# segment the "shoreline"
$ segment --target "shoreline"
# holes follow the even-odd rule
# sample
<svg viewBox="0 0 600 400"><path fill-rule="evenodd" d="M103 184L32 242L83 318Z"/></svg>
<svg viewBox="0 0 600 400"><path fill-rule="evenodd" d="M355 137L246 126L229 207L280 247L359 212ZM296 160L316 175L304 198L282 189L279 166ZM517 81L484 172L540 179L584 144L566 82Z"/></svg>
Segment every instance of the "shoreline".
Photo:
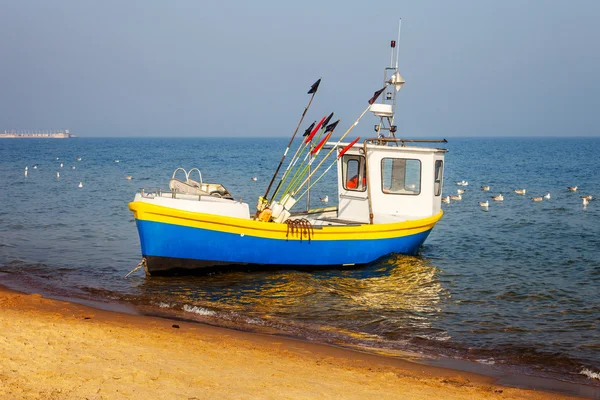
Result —
<svg viewBox="0 0 600 400"><path fill-rule="evenodd" d="M433 395L446 399L509 399L564 399L575 397L555 392L501 386L502 379L465 371L419 363L285 337L246 332L196 323L99 309L76 303L45 298L38 294L23 294L0 286L0 324L8 328L0 332L0 357L7 361L0 364L0 397L13 398L38 397L74 398L111 398L118 395L124 398L188 398L220 397L225 398L390 398L430 399ZM585 393L582 386L580 396L594 397L594 392Z"/></svg>

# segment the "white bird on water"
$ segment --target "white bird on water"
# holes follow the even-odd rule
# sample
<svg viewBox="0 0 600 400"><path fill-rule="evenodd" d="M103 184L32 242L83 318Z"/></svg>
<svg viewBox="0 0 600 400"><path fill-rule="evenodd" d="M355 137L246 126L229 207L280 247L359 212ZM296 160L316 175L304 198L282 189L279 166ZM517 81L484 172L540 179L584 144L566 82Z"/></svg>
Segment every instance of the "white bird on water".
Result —
<svg viewBox="0 0 600 400"><path fill-rule="evenodd" d="M27 176L28 174L28 167L26 166L24 171L24 175Z"/></svg>
<svg viewBox="0 0 600 400"><path fill-rule="evenodd" d="M484 185L486 186L481 186L481 190L484 191L490 191L490 186Z"/></svg>
<svg viewBox="0 0 600 400"><path fill-rule="evenodd" d="M450 196L445 196L447 197L444 197L441 199L442 203L449 204L450 202Z"/></svg>
<svg viewBox="0 0 600 400"><path fill-rule="evenodd" d="M550 193L546 193L548 194L544 195L545 200L546 199L550 199L551 197Z"/></svg>
<svg viewBox="0 0 600 400"><path fill-rule="evenodd" d="M580 197L583 199L587 199L589 201L593 199L593 196L591 195L584 195Z"/></svg>
<svg viewBox="0 0 600 400"><path fill-rule="evenodd" d="M35 165L34 164L33 169L37 169L37 165Z"/></svg>
<svg viewBox="0 0 600 400"><path fill-rule="evenodd" d="M83 183L81 181L78 186L78 188L82 188L83 187Z"/></svg>
<svg viewBox="0 0 600 400"><path fill-rule="evenodd" d="M486 200L485 202L479 202L479 205L484 208L490 207L489 206L489 201Z"/></svg>
<svg viewBox="0 0 600 400"><path fill-rule="evenodd" d="M320 201L326 203L328 202L328 195L327 195L324 197L320 198Z"/></svg>
<svg viewBox="0 0 600 400"><path fill-rule="evenodd" d="M584 208L588 205L589 201L585 196L583 199L582 197L582 203Z"/></svg>
<svg viewBox="0 0 600 400"><path fill-rule="evenodd" d="M56 178L59 179L60 178L60 174L57 170L56 174Z"/></svg>
<svg viewBox="0 0 600 400"><path fill-rule="evenodd" d="M537 197L532 197L531 200L535 202L539 202L543 201L543 197L541 196Z"/></svg>
<svg viewBox="0 0 600 400"><path fill-rule="evenodd" d="M257 177L252 177L251 180L253 181L257 181Z"/></svg>
<svg viewBox="0 0 600 400"><path fill-rule="evenodd" d="M459 201L462 200L462 195L458 194L460 195L454 196L450 196L450 199L455 201Z"/></svg>
<svg viewBox="0 0 600 400"><path fill-rule="evenodd" d="M516 192L514 193L521 195L525 195L526 193L526 189L517 189L513 191Z"/></svg>
<svg viewBox="0 0 600 400"><path fill-rule="evenodd" d="M75 169L77 167L73 166L72 165L72 169Z"/></svg>
<svg viewBox="0 0 600 400"><path fill-rule="evenodd" d="M63 164L61 161L60 166L62 168L63 168Z"/></svg>
<svg viewBox="0 0 600 400"><path fill-rule="evenodd" d="M504 199L503 195L501 194L498 195L490 197L495 201L503 201Z"/></svg>
<svg viewBox="0 0 600 400"><path fill-rule="evenodd" d="M457 194L460 195L464 194L466 191L466 189L457 189Z"/></svg>
<svg viewBox="0 0 600 400"><path fill-rule="evenodd" d="M567 188L569 191L576 192L578 188L578 186L572 186L574 187L569 187Z"/></svg>
<svg viewBox="0 0 600 400"><path fill-rule="evenodd" d="M126 176L126 180L132 180L132 176Z"/></svg>

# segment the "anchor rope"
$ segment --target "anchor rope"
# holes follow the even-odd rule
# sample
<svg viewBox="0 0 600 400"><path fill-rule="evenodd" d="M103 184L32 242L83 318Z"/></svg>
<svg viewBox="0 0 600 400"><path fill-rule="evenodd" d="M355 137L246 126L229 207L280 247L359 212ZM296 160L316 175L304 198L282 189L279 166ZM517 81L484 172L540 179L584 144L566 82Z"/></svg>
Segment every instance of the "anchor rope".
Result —
<svg viewBox="0 0 600 400"><path fill-rule="evenodd" d="M132 270L123 278L127 278L133 273L139 269L143 267L146 267L146 259L144 256L142 259L133 270Z"/></svg>

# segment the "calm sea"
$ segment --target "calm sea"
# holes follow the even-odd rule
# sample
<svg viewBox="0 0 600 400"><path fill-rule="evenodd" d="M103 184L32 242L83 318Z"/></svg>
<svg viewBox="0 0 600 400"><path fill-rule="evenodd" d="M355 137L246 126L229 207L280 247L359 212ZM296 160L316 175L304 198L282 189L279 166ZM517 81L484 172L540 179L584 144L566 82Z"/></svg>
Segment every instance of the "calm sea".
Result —
<svg viewBox="0 0 600 400"><path fill-rule="evenodd" d="M417 257L395 255L366 267L342 270L227 273L190 277L146 278L141 270L124 279L141 259L137 229L127 205L140 187L166 187L175 167L200 168L205 181L220 182L236 197L253 205L265 189L287 143L287 139L89 139L82 138L69 140L9 139L0 141L0 283L15 289L106 305L124 304L142 313L197 320L210 324L290 336L392 355L402 352L471 361L502 372L548 377L600 387L600 201L593 200L584 208L580 195L589 194L600 199L600 138L535 138L451 139L447 146L444 194L456 194L455 181L469 181L463 199L444 206L445 213ZM320 206L318 198L327 195L335 201L336 191L328 188L325 181L336 179L334 170L313 189L313 205ZM530 198L548 193L552 199L534 203ZM504 193L504 203L491 201L490 195ZM490 199L489 209L483 210L477 202ZM527 188L526 196L514 194L513 189ZM491 185L491 192L482 192L479 185ZM578 192L569 192L566 187L578 185Z"/></svg>

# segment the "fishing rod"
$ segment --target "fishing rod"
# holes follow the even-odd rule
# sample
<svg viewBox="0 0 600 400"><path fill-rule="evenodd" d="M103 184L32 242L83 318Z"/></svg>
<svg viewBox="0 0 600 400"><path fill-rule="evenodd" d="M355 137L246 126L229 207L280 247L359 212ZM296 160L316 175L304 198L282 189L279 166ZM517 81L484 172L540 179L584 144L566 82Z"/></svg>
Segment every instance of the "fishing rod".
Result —
<svg viewBox="0 0 600 400"><path fill-rule="evenodd" d="M315 181L311 183L308 187L296 200L297 200L301 199L304 195L308 193L312 187L316 185L329 171L336 163L353 145L357 143L360 138L361 137L358 137L354 140L348 145L342 149L336 158L330 165Z"/></svg>
<svg viewBox="0 0 600 400"><path fill-rule="evenodd" d="M304 145L304 149L300 153L298 157L294 162L292 168L293 169L295 165L300 159L301 156L304 152L304 150L308 149L308 152L300 162L289 182L283 191L284 194L289 192L290 187L294 186L298 179L299 173L301 171L305 168L305 164L311 153L312 141L315 137L314 132L307 139ZM316 138L317 142L321 138L322 134L331 130L330 126L325 126L323 125L319 134ZM290 172L291 175L291 169ZM275 196L272 197L275 198Z"/></svg>
<svg viewBox="0 0 600 400"><path fill-rule="evenodd" d="M273 183L275 179L278 174L280 169L289 150L299 128L311 104L318 89L321 79L318 79L311 87L307 93L312 95L308 103L303 112L299 122L289 142L277 168L266 190L265 195L260 197L257 206L257 215L267 205L266 199Z"/></svg>
<svg viewBox="0 0 600 400"><path fill-rule="evenodd" d="M329 132L324 139L319 142L306 156L302 164L303 165L308 158L308 163L301 168L299 167L294 178L290 183L286 189L284 195L293 191L294 193L302 180L307 174L311 174L310 168L314 161L317 157L324 144L328 141L337 125L339 124L340 120L338 119L337 121L329 125L325 130L325 132Z"/></svg>
<svg viewBox="0 0 600 400"><path fill-rule="evenodd" d="M369 105L362 113L358 118L348 129L342 136L338 141L334 147L328 152L310 175L291 193L289 195L290 198L293 198L297 193L315 173L332 153L341 142L355 127L370 108L371 106L388 86L388 82L382 89L375 92L371 99L368 100ZM282 199L282 204L288 201L284 202Z"/></svg>
<svg viewBox="0 0 600 400"><path fill-rule="evenodd" d="M284 173L273 194L267 204L270 204L276 196L280 189L282 184L286 181L289 175L297 162L299 158L303 153L314 136L321 126L324 127L333 115L332 113L327 117L323 117L317 125L315 126L316 121L306 130L303 136L308 137L300 145L293 156Z"/></svg>

